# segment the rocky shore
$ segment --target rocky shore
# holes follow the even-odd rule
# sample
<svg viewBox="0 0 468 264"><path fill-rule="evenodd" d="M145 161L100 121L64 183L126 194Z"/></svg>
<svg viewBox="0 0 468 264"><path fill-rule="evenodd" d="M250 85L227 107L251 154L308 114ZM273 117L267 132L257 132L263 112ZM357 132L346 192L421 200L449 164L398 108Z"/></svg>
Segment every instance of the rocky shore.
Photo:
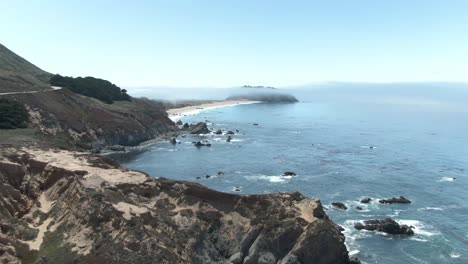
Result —
<svg viewBox="0 0 468 264"><path fill-rule="evenodd" d="M151 177L141 172L127 170L105 157L84 153L59 150L3 149L0 162L0 262L15 263L290 263L350 263L340 228L327 217L319 200L306 198L299 193L283 193L264 195L237 195L214 191L195 183Z"/></svg>

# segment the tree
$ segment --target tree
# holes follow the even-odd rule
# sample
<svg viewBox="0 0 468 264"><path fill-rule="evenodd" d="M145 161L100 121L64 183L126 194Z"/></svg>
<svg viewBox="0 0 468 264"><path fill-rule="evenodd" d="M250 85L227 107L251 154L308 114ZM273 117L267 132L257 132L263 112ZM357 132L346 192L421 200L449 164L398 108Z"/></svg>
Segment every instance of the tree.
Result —
<svg viewBox="0 0 468 264"><path fill-rule="evenodd" d="M50 79L50 83L54 86L58 86L66 88L76 93L95 98L111 105L115 101L131 101L131 97L128 95L126 90L120 88L114 84L106 80L96 78L92 77L77 77L77 78L61 76L57 74Z"/></svg>

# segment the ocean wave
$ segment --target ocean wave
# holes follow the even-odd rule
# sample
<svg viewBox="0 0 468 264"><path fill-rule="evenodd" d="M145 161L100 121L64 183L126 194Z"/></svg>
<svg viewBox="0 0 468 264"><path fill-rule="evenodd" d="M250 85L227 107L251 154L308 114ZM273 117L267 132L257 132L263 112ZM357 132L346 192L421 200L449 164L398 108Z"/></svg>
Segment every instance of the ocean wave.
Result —
<svg viewBox="0 0 468 264"><path fill-rule="evenodd" d="M292 176L274 175L256 175L252 176L247 176L248 179L253 179L266 180L271 182L274 183L286 182L288 180L292 179L293 177L297 177L297 174L296 176Z"/></svg>
<svg viewBox="0 0 468 264"><path fill-rule="evenodd" d="M453 252L451 254L450 252L450 257L453 258L460 258L461 256L461 254Z"/></svg>
<svg viewBox="0 0 468 264"><path fill-rule="evenodd" d="M427 237L435 236L440 234L441 233L434 228L434 227L423 222L418 220L394 220L396 221L400 224L402 224L414 227L413 232L414 230L415 235L419 235Z"/></svg>
<svg viewBox="0 0 468 264"><path fill-rule="evenodd" d="M436 207L424 207L426 208L422 208L416 209L419 211L441 211L445 210L444 208Z"/></svg>
<svg viewBox="0 0 468 264"><path fill-rule="evenodd" d="M455 180L455 178L453 177L442 177L442 178L437 181L440 182L450 182Z"/></svg>

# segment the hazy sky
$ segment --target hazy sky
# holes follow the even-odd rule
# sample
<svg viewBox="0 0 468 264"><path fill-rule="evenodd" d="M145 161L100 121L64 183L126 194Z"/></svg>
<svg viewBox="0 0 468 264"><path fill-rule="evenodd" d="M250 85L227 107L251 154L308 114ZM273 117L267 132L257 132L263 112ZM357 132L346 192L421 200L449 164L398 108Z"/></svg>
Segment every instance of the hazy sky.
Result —
<svg viewBox="0 0 468 264"><path fill-rule="evenodd" d="M0 42L46 71L76 76L93 76L107 79L121 86L235 86L244 84L285 86L327 81L382 82L415 81L468 81L468 1L419 1L415 0L369 1L253 1L204 0L180 1L174 0L160 1L48 0L0 0Z"/></svg>

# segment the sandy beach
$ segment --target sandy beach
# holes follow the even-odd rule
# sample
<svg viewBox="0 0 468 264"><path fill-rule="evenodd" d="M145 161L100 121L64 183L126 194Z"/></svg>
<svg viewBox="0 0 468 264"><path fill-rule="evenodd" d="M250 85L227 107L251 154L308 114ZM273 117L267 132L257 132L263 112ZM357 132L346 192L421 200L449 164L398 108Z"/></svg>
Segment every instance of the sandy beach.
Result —
<svg viewBox="0 0 468 264"><path fill-rule="evenodd" d="M225 100L219 101L189 106L179 108L175 108L167 110L168 115L171 120L175 121L185 116L194 115L206 110L224 107L233 106L244 104L248 104L259 103L259 101L241 100Z"/></svg>

